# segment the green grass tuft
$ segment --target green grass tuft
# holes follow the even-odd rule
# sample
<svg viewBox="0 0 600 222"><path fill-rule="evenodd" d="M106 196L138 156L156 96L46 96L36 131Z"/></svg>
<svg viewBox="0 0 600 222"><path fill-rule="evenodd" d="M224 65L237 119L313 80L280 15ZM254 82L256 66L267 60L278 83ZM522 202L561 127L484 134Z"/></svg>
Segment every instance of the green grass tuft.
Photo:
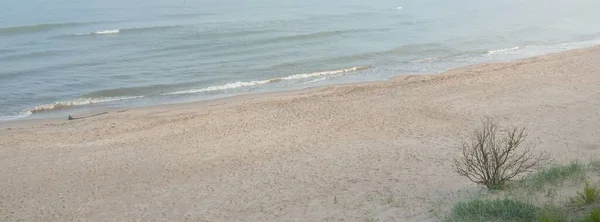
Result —
<svg viewBox="0 0 600 222"><path fill-rule="evenodd" d="M554 207L548 206L541 210L539 217L537 221L540 222L566 222L569 220L568 219L564 212L560 209Z"/></svg>
<svg viewBox="0 0 600 222"><path fill-rule="evenodd" d="M572 197L572 202L576 204L583 205L589 205L594 203L599 200L600 200L600 192L597 187L590 185L589 181L587 180L586 179L585 186L583 192L577 192L577 197L573 198Z"/></svg>
<svg viewBox="0 0 600 222"><path fill-rule="evenodd" d="M585 166L579 163L571 163L571 164L555 166L543 169L529 176L523 181L522 185L537 190L541 189L548 185L556 185L568 179L575 178L583 178L585 175Z"/></svg>
<svg viewBox="0 0 600 222"><path fill-rule="evenodd" d="M445 218L445 221L524 221L551 222L600 222L600 188L588 180L586 174L595 173L600 174L600 160L587 164L573 163L545 168L531 174L523 180L509 184L506 190L490 193L491 197L504 194L504 199L489 199L484 196L480 196L470 200L456 203ZM558 202L555 198L561 198L564 194L556 193L567 180L574 182L568 186L580 186L585 180L585 187L577 192L577 196L571 197L565 197ZM540 198L545 201L539 202ZM543 203L547 205L537 205Z"/></svg>
<svg viewBox="0 0 600 222"><path fill-rule="evenodd" d="M521 221L525 222L530 221L536 221L540 208L528 203L510 199L500 199L490 200L477 199L458 203L452 208L450 214L446 219L446 221L511 221Z"/></svg>
<svg viewBox="0 0 600 222"><path fill-rule="evenodd" d="M584 222L600 222L600 209L596 209L591 212L590 215L586 216L584 220Z"/></svg>

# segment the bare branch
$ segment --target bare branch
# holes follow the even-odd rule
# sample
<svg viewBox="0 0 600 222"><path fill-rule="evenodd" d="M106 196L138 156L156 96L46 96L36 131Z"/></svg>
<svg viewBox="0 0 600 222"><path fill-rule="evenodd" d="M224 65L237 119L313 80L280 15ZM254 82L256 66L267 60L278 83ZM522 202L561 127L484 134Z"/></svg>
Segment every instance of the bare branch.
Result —
<svg viewBox="0 0 600 222"><path fill-rule="evenodd" d="M462 176L466 177L473 182L485 185L490 189L495 189L500 188L513 178L523 173L528 172L540 165L546 163L549 158L548 153L535 154L532 148L522 146L526 138L525 128L521 128L515 127L508 130L505 135L499 135L499 127L493 119L487 118L482 120L482 126L474 132L467 141L463 141L459 149L462 155L454 159L453 166L457 173Z"/></svg>

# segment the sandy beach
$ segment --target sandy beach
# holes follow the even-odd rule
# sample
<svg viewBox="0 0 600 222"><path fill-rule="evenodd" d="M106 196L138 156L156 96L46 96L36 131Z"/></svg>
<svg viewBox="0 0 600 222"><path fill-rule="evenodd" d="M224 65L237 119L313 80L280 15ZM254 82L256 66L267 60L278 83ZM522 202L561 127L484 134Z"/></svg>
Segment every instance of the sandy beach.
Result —
<svg viewBox="0 0 600 222"><path fill-rule="evenodd" d="M526 126L529 132L528 143L549 152L557 163L600 157L600 46L503 63L475 65L434 75L404 76L381 82L331 86L295 91L243 96L206 102L135 109L75 120L57 119L0 123L0 221L303 221L437 221L446 207L479 187L452 171L451 160L457 153L458 138L473 129L482 117L491 116L506 126Z"/></svg>

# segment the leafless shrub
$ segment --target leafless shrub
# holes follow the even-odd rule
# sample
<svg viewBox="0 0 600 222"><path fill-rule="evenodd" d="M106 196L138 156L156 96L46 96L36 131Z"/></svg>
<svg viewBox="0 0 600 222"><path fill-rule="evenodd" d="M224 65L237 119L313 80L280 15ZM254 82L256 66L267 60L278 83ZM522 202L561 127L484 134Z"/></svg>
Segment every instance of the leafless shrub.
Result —
<svg viewBox="0 0 600 222"><path fill-rule="evenodd" d="M481 128L475 130L471 137L463 141L460 147L461 155L454 159L454 169L461 175L476 183L485 185L489 189L500 189L510 180L520 174L529 172L536 167L546 163L549 159L549 155L545 151L537 155L531 147L521 146L526 139L525 128L516 127L509 129L505 134L499 132L499 128L496 122L492 118L483 119Z"/></svg>

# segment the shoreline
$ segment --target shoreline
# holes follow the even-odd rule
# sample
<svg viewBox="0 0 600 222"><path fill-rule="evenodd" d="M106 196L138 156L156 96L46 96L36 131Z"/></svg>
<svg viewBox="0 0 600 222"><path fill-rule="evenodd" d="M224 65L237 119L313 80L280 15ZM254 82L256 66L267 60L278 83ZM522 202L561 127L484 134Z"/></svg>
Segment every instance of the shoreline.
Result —
<svg viewBox="0 0 600 222"><path fill-rule="evenodd" d="M255 100L261 97L270 97L275 98L283 96L293 96L298 94L313 93L329 88L361 86L398 81L415 77L426 77L424 78L439 76L457 72L471 68L496 64L502 64L528 60L541 57L573 51L582 50L600 47L599 45L589 47L570 49L563 51L550 53L529 57L506 61L502 61L478 63L451 69L436 73L412 74L396 74L390 78L382 80L366 81L346 83L336 83L319 86L313 86L305 88L251 93L228 96L220 98L177 103L179 102L154 105L142 106L111 108L104 108L100 107L92 110L80 113L76 116L81 116L87 118L101 113L106 114L111 114L118 113L122 111L166 109L191 108L198 108L220 104L229 103L228 105L234 105L237 103L241 103L245 100ZM23 126L33 126L41 124L50 124L60 122L63 120L67 120L67 116L63 117L33 117L29 116L24 118L19 118L12 120L0 121L0 129ZM51 112L62 112L69 113L62 109L58 111L48 111ZM34 112L32 115L36 115Z"/></svg>
<svg viewBox="0 0 600 222"><path fill-rule="evenodd" d="M507 62L477 64L437 74L400 76L384 81L323 86L297 90L243 95L208 101L137 108L71 121L64 118L40 121L23 122L10 126L0 123L0 176L5 179L0 185L0 209L11 214L0 214L1 221L32 220L117 220L289 221L296 220L322 221L327 220L438 221L433 209L443 215L451 205L480 188L453 172L452 163L461 137L477 126L481 117L496 118L502 126L522 126L527 128L529 145L550 153L557 164L600 156L600 45Z"/></svg>

